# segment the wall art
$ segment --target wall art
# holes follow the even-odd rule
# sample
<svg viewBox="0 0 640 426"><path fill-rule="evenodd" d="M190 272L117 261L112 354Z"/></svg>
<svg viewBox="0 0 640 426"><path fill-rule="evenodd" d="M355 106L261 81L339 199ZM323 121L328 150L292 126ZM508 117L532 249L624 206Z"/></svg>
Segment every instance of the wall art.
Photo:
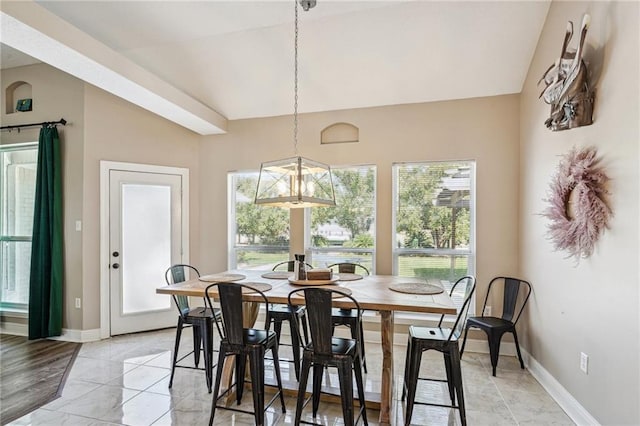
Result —
<svg viewBox="0 0 640 426"><path fill-rule="evenodd" d="M605 171L599 164L596 149L592 147L578 148L573 147L562 159L559 164L550 186L550 197L546 201L550 204L542 215L549 219L548 230L548 236L557 250L567 251L570 257L574 257L578 262L580 258L586 258L592 255L597 241L607 227L612 214L606 199L608 192L605 186L609 179Z"/></svg>
<svg viewBox="0 0 640 426"><path fill-rule="evenodd" d="M546 86L540 95L547 104L551 105L550 117L545 121L545 125L553 131L559 131L592 124L592 116L595 93L590 87L587 67L582 57L584 50L584 44L590 21L590 15L585 14L582 21L579 44L576 50L568 47L573 34L573 21L568 22L564 40L559 58L546 71L538 83L544 82Z"/></svg>

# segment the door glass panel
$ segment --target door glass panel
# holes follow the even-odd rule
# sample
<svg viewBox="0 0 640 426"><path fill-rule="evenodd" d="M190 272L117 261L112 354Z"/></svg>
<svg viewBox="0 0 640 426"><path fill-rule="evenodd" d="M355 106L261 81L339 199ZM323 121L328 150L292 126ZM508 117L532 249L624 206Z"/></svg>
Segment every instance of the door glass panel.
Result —
<svg viewBox="0 0 640 426"><path fill-rule="evenodd" d="M171 299L155 293L158 284L164 281L164 271L171 265L171 187L162 185L122 184L122 255L112 261L127 259L122 265L122 315L131 314L170 308Z"/></svg>

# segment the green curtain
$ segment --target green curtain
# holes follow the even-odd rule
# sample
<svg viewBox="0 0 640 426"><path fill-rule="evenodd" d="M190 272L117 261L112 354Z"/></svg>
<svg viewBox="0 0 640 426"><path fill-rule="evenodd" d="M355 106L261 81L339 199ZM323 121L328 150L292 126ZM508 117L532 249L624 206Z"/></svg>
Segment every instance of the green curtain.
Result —
<svg viewBox="0 0 640 426"><path fill-rule="evenodd" d="M34 339L61 335L62 325L63 265L62 173L60 140L55 126L44 126L39 133L38 166L37 171L30 276L29 316L28 320L29 332L29 339Z"/></svg>

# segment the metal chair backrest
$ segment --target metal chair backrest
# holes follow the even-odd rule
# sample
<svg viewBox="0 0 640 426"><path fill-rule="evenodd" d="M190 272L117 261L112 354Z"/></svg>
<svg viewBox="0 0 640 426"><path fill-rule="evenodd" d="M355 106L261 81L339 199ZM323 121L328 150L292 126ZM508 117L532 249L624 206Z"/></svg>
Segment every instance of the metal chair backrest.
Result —
<svg viewBox="0 0 640 426"><path fill-rule="evenodd" d="M295 268L295 261L293 260L289 260L291 261L287 261L281 262L275 265L272 269L272 271L275 271L279 269L284 265L286 265L288 273L289 272L293 272ZM307 269L311 269L314 267L313 266L305 262L305 265Z"/></svg>
<svg viewBox="0 0 640 426"><path fill-rule="evenodd" d="M332 316L333 293L340 294L343 301L345 298L351 300L357 310L357 317L356 329L359 329L362 309L356 299L350 295L338 290L332 289L326 289L319 287L311 287L292 291L288 294L288 303L291 307L303 305L302 301L292 301L297 296L304 295L304 305L306 305L309 328L311 336L311 343L314 353L328 356L332 355L332 342L333 330L331 318Z"/></svg>
<svg viewBox="0 0 640 426"><path fill-rule="evenodd" d="M494 284L500 280L504 280L503 299L503 309L501 318L505 320L510 321L515 324L518 320L526 304L531 293L531 286L529 282L517 278L500 276L492 279L489 285L483 308L483 312ZM520 306L517 310L520 291L525 291L524 297Z"/></svg>
<svg viewBox="0 0 640 426"><path fill-rule="evenodd" d="M457 340L462 334L467 317L471 299L474 291L475 291L476 281L474 276L465 276L460 278L455 282L450 291L450 296L453 297L454 293L461 288L463 289L463 303L459 310L454 324L448 337L448 341ZM445 315L441 315L438 327L441 327Z"/></svg>
<svg viewBox="0 0 640 426"><path fill-rule="evenodd" d="M168 268L165 274L165 279L168 285L183 282L187 280L187 271L195 273L198 278L200 275L199 271L193 266L186 264L175 264ZM189 304L188 297L183 295L173 295L173 299L180 315L184 317L189 311Z"/></svg>
<svg viewBox="0 0 640 426"><path fill-rule="evenodd" d="M243 332L244 328L243 321L243 310L242 289L246 288L260 295L265 305L269 302L263 292L247 284L235 283L224 283L220 282L211 284L205 288L205 298L208 307L213 311L214 307L212 302L212 298L219 300L222 313L222 324L220 324L220 319L215 316L216 325L221 333L221 338L234 346L243 346ZM270 316L268 308L266 312L265 330L270 321Z"/></svg>
<svg viewBox="0 0 640 426"><path fill-rule="evenodd" d="M365 275L371 275L368 269L362 265L354 263L346 262L336 263L328 266L329 269L338 268L338 273L361 273Z"/></svg>

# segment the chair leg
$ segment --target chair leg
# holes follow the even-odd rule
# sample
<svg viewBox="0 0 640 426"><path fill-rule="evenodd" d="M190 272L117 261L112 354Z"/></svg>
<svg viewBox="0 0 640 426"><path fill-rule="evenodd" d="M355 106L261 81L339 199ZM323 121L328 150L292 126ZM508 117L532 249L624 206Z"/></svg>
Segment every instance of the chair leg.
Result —
<svg viewBox="0 0 640 426"><path fill-rule="evenodd" d="M495 333L491 331L487 331L490 353L491 362L492 366L492 374L495 378L496 374L496 368L498 363L499 351L502 337L502 333Z"/></svg>
<svg viewBox="0 0 640 426"><path fill-rule="evenodd" d="M464 335L463 342L460 351L460 358L463 355L466 343L468 332L470 326L468 322L466 325L465 323Z"/></svg>
<svg viewBox="0 0 640 426"><path fill-rule="evenodd" d="M407 389L407 397L405 419L405 426L408 426L410 423L414 406L420 364L421 360L422 352L421 348L416 343L412 343L412 346L409 361L409 365Z"/></svg>
<svg viewBox="0 0 640 426"><path fill-rule="evenodd" d="M250 365L250 370L252 385L252 389L254 412L255 421L257 426L264 426L264 348L260 346L259 348L251 351L249 355Z"/></svg>
<svg viewBox="0 0 640 426"><path fill-rule="evenodd" d="M293 312L289 319L291 338L293 358L294 368L296 379L299 380L300 372L300 348L299 331L297 328L297 321Z"/></svg>
<svg viewBox="0 0 640 426"><path fill-rule="evenodd" d="M410 359L411 349L411 337L409 337L407 345L405 361L404 378L403 385L403 389L402 393L401 400L404 401L406 396L407 390L407 386L409 382Z"/></svg>
<svg viewBox="0 0 640 426"><path fill-rule="evenodd" d="M444 360L447 379L447 383L450 397L452 405L455 405L455 381L453 380L452 369L452 362L450 355L446 352L443 352L443 356Z"/></svg>
<svg viewBox="0 0 640 426"><path fill-rule="evenodd" d="M216 408L221 379L224 365L225 355L225 351L221 346L219 353L218 361L217 366L215 383L213 391L212 399L211 414L210 412L209 426L212 426L213 424Z"/></svg>
<svg viewBox="0 0 640 426"><path fill-rule="evenodd" d="M195 367L199 366L200 359L200 355L202 340L202 328L200 327L200 323L196 322L192 325L193 338L194 352L194 361Z"/></svg>
<svg viewBox="0 0 640 426"><path fill-rule="evenodd" d="M524 369L525 368L519 345L517 334L515 328L515 326L512 331L512 333L514 337L514 341L516 348L517 354L520 362L521 368L522 369Z"/></svg>
<svg viewBox="0 0 640 426"><path fill-rule="evenodd" d="M179 316L178 319L174 349L172 367L170 379L168 387L171 389L174 376L177 360L178 355L181 336L183 325L183 320L181 316Z"/></svg>
<svg viewBox="0 0 640 426"><path fill-rule="evenodd" d="M367 426L368 424L366 408L366 402L364 390L363 378L362 373L362 369L360 365L360 361L356 359L354 363L354 371L358 393L359 401L362 412L363 425Z"/></svg>
<svg viewBox="0 0 640 426"><path fill-rule="evenodd" d="M278 391L280 396L282 411L284 414L286 411L283 392L280 368L278 354L278 349L276 345L272 349L272 355L274 366L277 383Z"/></svg>
<svg viewBox="0 0 640 426"><path fill-rule="evenodd" d="M213 350L212 335L212 323L207 320L203 320L202 325L200 328L204 353L205 375L209 394L212 392L212 354Z"/></svg>
<svg viewBox="0 0 640 426"><path fill-rule="evenodd" d="M236 368L236 394L237 404L240 405L243 394L244 388L244 382L246 367L246 354L238 354L235 356Z"/></svg>
<svg viewBox="0 0 640 426"><path fill-rule="evenodd" d="M310 370L311 364L310 360L303 356L302 364L301 375L299 382L299 386L296 405L295 419L294 424L295 426L299 426L300 424L302 412L306 395L306 391L308 378Z"/></svg>
<svg viewBox="0 0 640 426"><path fill-rule="evenodd" d="M458 403L458 407L460 414L462 426L466 426L466 417L463 386L460 360L460 356L458 350L457 343L454 342L450 348L448 356L451 364L451 371L455 389L457 394Z"/></svg>
<svg viewBox="0 0 640 426"><path fill-rule="evenodd" d="M275 319L274 321L273 319L274 330L276 334L278 344L280 344L280 340L282 325L282 321L279 319Z"/></svg>
<svg viewBox="0 0 640 426"><path fill-rule="evenodd" d="M364 336L364 332L362 322L361 320L359 329L360 337L361 354L362 362L365 374L368 374L367 366L366 362L365 345Z"/></svg>
<svg viewBox="0 0 640 426"><path fill-rule="evenodd" d="M319 406L321 389L323 371L324 369L322 364L314 363L313 366L313 378L312 389L313 387L312 396L312 413L314 418L316 417Z"/></svg>
<svg viewBox="0 0 640 426"><path fill-rule="evenodd" d="M354 426L353 394L352 371L353 366L351 362L343 361L338 363L338 372L343 414L343 418L345 426Z"/></svg>

